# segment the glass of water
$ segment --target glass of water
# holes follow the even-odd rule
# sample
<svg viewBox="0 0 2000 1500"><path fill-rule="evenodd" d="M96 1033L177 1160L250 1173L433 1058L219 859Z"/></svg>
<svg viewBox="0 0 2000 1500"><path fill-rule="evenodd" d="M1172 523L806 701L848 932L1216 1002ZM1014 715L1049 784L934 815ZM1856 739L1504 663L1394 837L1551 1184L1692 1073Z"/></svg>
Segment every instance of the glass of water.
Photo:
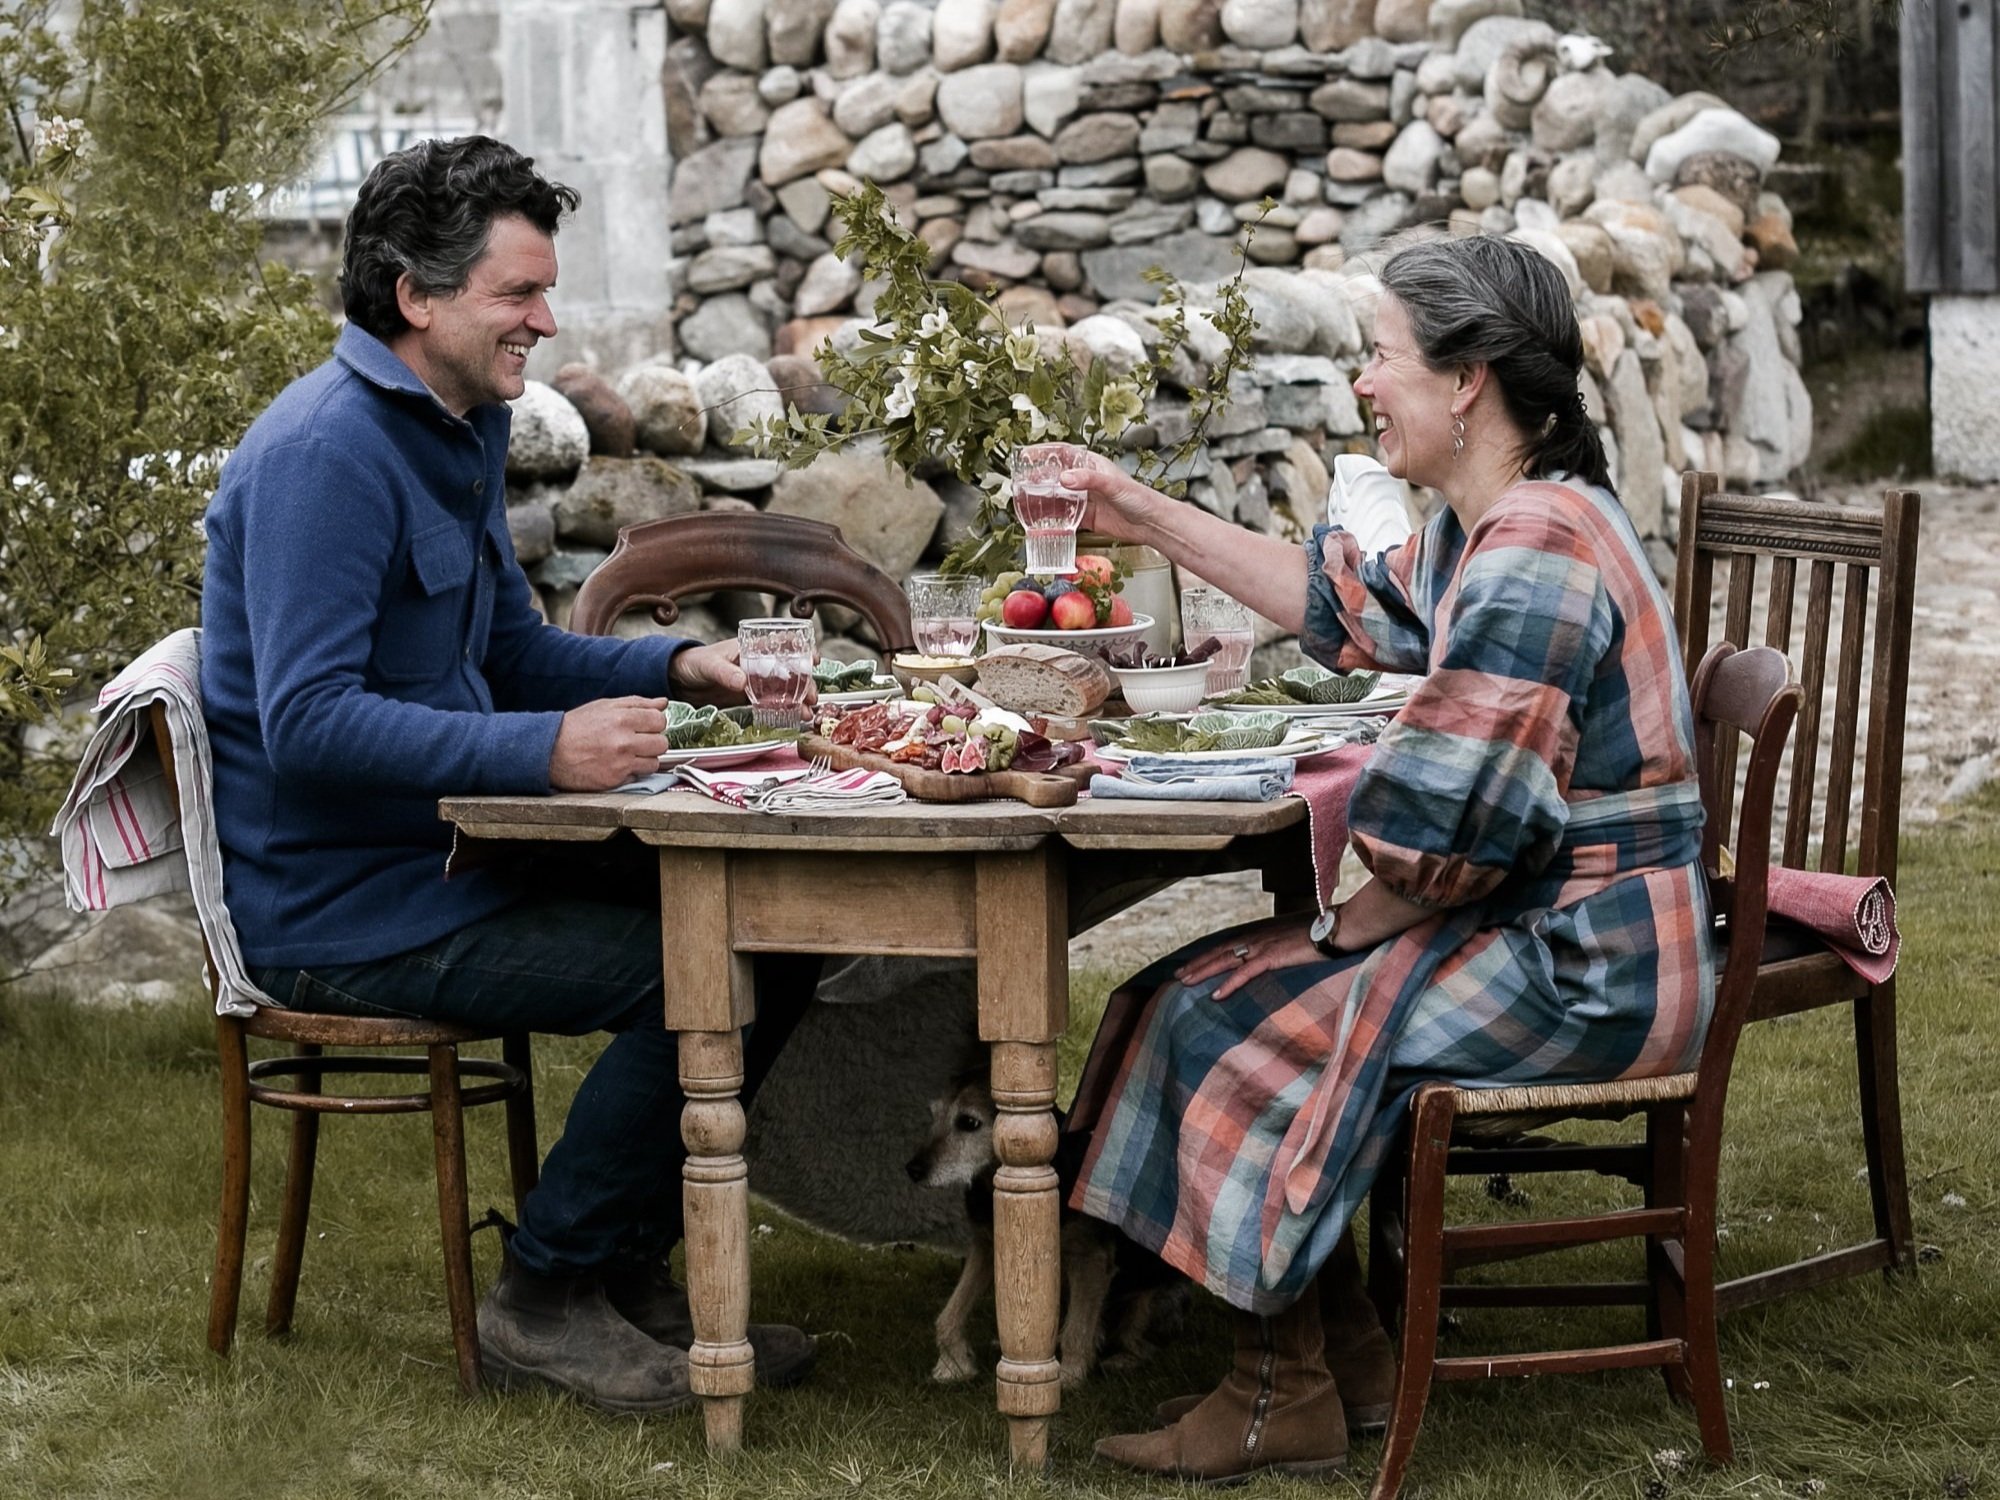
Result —
<svg viewBox="0 0 2000 1500"><path fill-rule="evenodd" d="M1254 641L1254 619L1248 607L1221 590L1207 587L1193 587L1181 591L1181 608L1184 639L1187 649L1195 649L1213 637L1221 648L1208 659L1206 690L1210 695L1238 691L1244 686Z"/></svg>
<svg viewBox="0 0 2000 1500"><path fill-rule="evenodd" d="M739 658L747 679L747 695L752 706L752 722L758 728L798 728L803 720L803 708L812 683L811 671L814 647L813 625L808 621L784 617L743 620L738 627Z"/></svg>
<svg viewBox="0 0 2000 1500"><path fill-rule="evenodd" d="M1089 467L1088 451L1068 444L1039 444L1016 451L1011 463L1013 508L1025 534L1026 572L1047 577L1067 573L1075 569L1075 537L1088 498L1084 491L1066 488L1058 481L1065 470Z"/></svg>
<svg viewBox="0 0 2000 1500"><path fill-rule="evenodd" d="M978 612L983 582L977 575L952 575L928 573L910 576L905 586L910 602L914 640L918 651L926 656L962 658L972 656L978 638Z"/></svg>

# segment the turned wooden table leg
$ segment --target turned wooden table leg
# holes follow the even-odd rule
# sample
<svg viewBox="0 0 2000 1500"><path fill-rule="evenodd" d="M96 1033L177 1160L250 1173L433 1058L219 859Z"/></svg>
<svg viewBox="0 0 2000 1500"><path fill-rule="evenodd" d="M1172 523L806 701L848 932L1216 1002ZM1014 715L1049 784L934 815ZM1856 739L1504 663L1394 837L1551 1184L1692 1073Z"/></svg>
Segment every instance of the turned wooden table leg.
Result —
<svg viewBox="0 0 2000 1500"><path fill-rule="evenodd" d="M1017 1468L1041 1469L1048 1462L1049 1420L1059 1407L1059 1365L1056 1355L1061 1275L1058 1178L1051 1164L1058 1138L1055 1117L1056 1049L1053 1043L995 1042L992 1047L992 1091L998 1111L994 1129L999 1165L994 1182L995 1296L1002 1355L997 1368L997 1407L1009 1420L1010 1463Z"/></svg>
<svg viewBox="0 0 2000 1500"><path fill-rule="evenodd" d="M680 1078L687 1097L681 1128L688 1155L684 1168L685 1250L695 1342L689 1352L690 1386L702 1400L706 1440L711 1453L734 1453L743 1441L744 1400L754 1383L753 1354L748 1341L749 1277L747 1165L741 1153L746 1122L739 1095L743 1080L742 1029L754 1016L750 958L732 949L730 862L724 850L660 849L663 959L666 1025L678 1033Z"/></svg>
<svg viewBox="0 0 2000 1500"><path fill-rule="evenodd" d="M977 873L979 1001L981 1036L992 1044L991 1088L997 1109L995 1143L1000 1165L995 1177L995 1295L1002 1354L997 1369L997 1409L1008 1419L1010 1463L1016 1468L1041 1470L1048 1462L1050 1421L1060 1405L1057 1336L1061 1273L1058 1180L1052 1162L1058 1140L1055 1118L1056 1046L1067 1020L1067 899L1061 850L1045 845L1030 852L980 856Z"/></svg>
<svg viewBox="0 0 2000 1500"><path fill-rule="evenodd" d="M690 1386L702 1398L707 1445L713 1453L734 1452L742 1445L744 1398L754 1385L753 1351L747 1340L749 1280L747 1165L741 1153L746 1119L738 1094L744 1078L740 1032L681 1032L679 1039L680 1076L687 1098L681 1129L689 1153L683 1169L687 1273L695 1340L689 1351Z"/></svg>

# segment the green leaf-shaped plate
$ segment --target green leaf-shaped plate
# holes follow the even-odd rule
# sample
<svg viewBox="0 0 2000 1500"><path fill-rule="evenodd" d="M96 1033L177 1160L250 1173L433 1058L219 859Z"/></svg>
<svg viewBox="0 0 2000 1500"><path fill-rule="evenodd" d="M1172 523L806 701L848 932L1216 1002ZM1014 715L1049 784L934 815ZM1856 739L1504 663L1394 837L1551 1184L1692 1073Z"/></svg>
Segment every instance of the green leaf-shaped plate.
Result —
<svg viewBox="0 0 2000 1500"><path fill-rule="evenodd" d="M1279 679L1280 686L1297 702L1316 705L1346 704L1359 701L1373 691L1380 678L1380 672L1337 673L1312 663L1286 670Z"/></svg>
<svg viewBox="0 0 2000 1500"><path fill-rule="evenodd" d="M1289 720L1280 713L1209 713L1196 714L1186 726L1196 735L1213 739L1214 743L1200 747L1227 750L1244 750L1276 747L1288 736Z"/></svg>

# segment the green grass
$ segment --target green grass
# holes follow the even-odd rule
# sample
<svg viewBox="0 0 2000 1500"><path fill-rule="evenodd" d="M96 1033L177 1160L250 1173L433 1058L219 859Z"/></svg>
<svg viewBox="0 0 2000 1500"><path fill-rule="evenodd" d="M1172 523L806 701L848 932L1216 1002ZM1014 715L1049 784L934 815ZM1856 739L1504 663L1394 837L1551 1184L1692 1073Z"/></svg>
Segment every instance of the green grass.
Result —
<svg viewBox="0 0 2000 1500"><path fill-rule="evenodd" d="M0 997L0 1497L677 1497L1159 1496L1178 1487L1126 1479L1087 1462L1093 1437L1142 1424L1158 1399L1209 1383L1219 1368L1223 1318L1199 1304L1183 1339L1138 1376L1102 1378L1065 1402L1050 1476L1008 1480L989 1386L933 1388L929 1324L955 1277L955 1263L929 1252L859 1248L818 1237L753 1206L757 1315L799 1322L823 1335L821 1368L806 1389L752 1400L748 1451L730 1463L706 1459L692 1415L644 1422L606 1418L552 1396L458 1398L448 1364L426 1130L416 1121L329 1125L295 1334L279 1343L259 1331L281 1163L281 1134L261 1111L242 1338L226 1363L202 1345L219 1150L212 1039L197 1001L144 1012L110 1012ZM1905 839L1902 1069L1918 1239L1941 1252L1914 1280L1852 1282L1737 1316L1722 1331L1739 1463L1725 1472L1661 1455L1700 1452L1693 1422L1649 1372L1447 1387L1435 1394L1406 1494L1440 1500L1581 1496L1924 1496L2000 1493L2000 1285L1996 993L2000 993L2000 800ZM1857 1237L1867 1223L1847 1032L1838 1013L1754 1029L1737 1070L1724 1184L1725 1269L1749 1269ZM1630 1315L1468 1313L1447 1341L1456 1352L1530 1347L1527 1330L1616 1336ZM470 1118L475 1207L504 1200L504 1154L496 1110ZM1497 1208L1467 1184L1457 1209L1513 1215L1606 1200L1608 1185L1525 1179L1533 1208ZM584 1044L539 1047L545 1122L553 1122L591 1054ZM1064 1054L1070 1077L1106 983L1079 977L1079 1026ZM1375 1450L1363 1444L1341 1494L1364 1494ZM1328 1491L1263 1479L1253 1493L1300 1496ZM482 1285L498 1251L480 1236ZM1610 1251L1575 1263L1613 1266Z"/></svg>

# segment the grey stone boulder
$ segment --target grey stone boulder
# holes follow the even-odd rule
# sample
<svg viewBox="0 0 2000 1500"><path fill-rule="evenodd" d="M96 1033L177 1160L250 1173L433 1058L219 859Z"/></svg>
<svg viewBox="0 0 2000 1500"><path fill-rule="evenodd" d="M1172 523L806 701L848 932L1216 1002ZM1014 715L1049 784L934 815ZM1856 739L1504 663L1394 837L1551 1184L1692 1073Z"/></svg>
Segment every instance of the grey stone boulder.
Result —
<svg viewBox="0 0 2000 1500"><path fill-rule="evenodd" d="M887 73L875 72L854 79L847 83L832 105L832 119L845 135L858 140L896 118L896 103L904 81Z"/></svg>
<svg viewBox="0 0 2000 1500"><path fill-rule="evenodd" d="M759 137L747 136L718 141L681 160L675 170L670 191L669 220L673 227L704 221L710 213L742 207L759 155Z"/></svg>
<svg viewBox="0 0 2000 1500"><path fill-rule="evenodd" d="M847 306L860 288L863 278L860 266L841 259L829 251L812 262L793 297L796 316L809 317L837 311Z"/></svg>
<svg viewBox="0 0 2000 1500"><path fill-rule="evenodd" d="M828 167L842 166L854 145L831 119L825 105L815 97L805 97L775 109L761 142L757 168L764 187L775 188Z"/></svg>
<svg viewBox="0 0 2000 1500"><path fill-rule="evenodd" d="M696 359L712 361L733 353L746 353L758 358L767 358L772 349L769 326L744 295L734 293L705 298L695 310L678 321L676 331L682 352Z"/></svg>
<svg viewBox="0 0 2000 1500"><path fill-rule="evenodd" d="M1144 271L1157 265L1185 283L1211 282L1235 270L1236 252L1232 239L1190 230L1149 245L1113 246L1083 252L1082 261L1088 282L1102 299L1129 298L1149 303L1158 301L1159 289L1144 279Z"/></svg>
<svg viewBox="0 0 2000 1500"><path fill-rule="evenodd" d="M805 468L780 474L767 509L771 513L803 516L839 527L848 545L893 576L903 577L921 557L943 513L944 506L930 485L907 477L872 446L821 455Z"/></svg>
<svg viewBox="0 0 2000 1500"><path fill-rule="evenodd" d="M1224 199L1238 202L1253 201L1282 190L1291 170L1290 158L1259 147L1242 147L1202 170L1203 181L1211 192Z"/></svg>
<svg viewBox="0 0 2000 1500"><path fill-rule="evenodd" d="M838 388L826 382L816 361L804 354L778 354L767 362L773 385L786 405L803 413L833 415L844 409L847 400Z"/></svg>
<svg viewBox="0 0 2000 1500"><path fill-rule="evenodd" d="M775 256L768 244L745 246L719 246L701 252L686 266L686 284L691 291L701 295L708 295L745 288L754 282L771 276L775 269Z"/></svg>
<svg viewBox="0 0 2000 1500"><path fill-rule="evenodd" d="M908 175L917 165L917 149L908 126L896 120L872 131L858 143L846 161L846 169L856 177L882 183L894 182Z"/></svg>
<svg viewBox="0 0 2000 1500"><path fill-rule="evenodd" d="M547 500L536 497L509 503L506 509L506 521L517 561L525 568L535 565L554 552L556 529L551 506Z"/></svg>
<svg viewBox="0 0 2000 1500"><path fill-rule="evenodd" d="M550 384L583 415L590 440L590 453L614 457L630 457L635 441L635 420L628 405L605 379L589 366L579 363L562 365Z"/></svg>
<svg viewBox="0 0 2000 1500"><path fill-rule="evenodd" d="M1443 52L1451 52L1457 48L1466 31L1476 22L1491 16L1520 17L1523 13L1522 0L1433 0L1428 15L1428 37L1434 47Z"/></svg>
<svg viewBox="0 0 2000 1500"><path fill-rule="evenodd" d="M1467 27L1454 50L1455 78L1458 85L1470 92L1483 94L1486 78L1509 47L1519 44L1525 48L1546 48L1553 51L1558 35L1547 23L1511 15L1492 14L1475 21Z"/></svg>
<svg viewBox="0 0 2000 1500"><path fill-rule="evenodd" d="M768 417L781 423L785 414L782 400L776 391L762 358L734 352L705 367L695 379L696 389L706 414L711 445L737 452L749 452L747 446L739 446L732 441L735 432L748 427L753 421Z"/></svg>
<svg viewBox="0 0 2000 1500"><path fill-rule="evenodd" d="M1100 314L1082 319L1068 328L1064 337L1072 349L1082 351L1092 363L1102 363L1111 374L1128 374L1146 359L1146 347L1140 333L1120 317Z"/></svg>
<svg viewBox="0 0 2000 1500"><path fill-rule="evenodd" d="M1029 65L1022 71L1022 113L1026 124L1039 135L1050 139L1080 110L1083 85L1080 70L1043 62Z"/></svg>
<svg viewBox="0 0 2000 1500"><path fill-rule="evenodd" d="M577 471L589 453L590 439L584 419L575 406L549 385L535 381L526 381L523 394L509 403L513 419L506 462L506 476L516 480L541 480L562 478Z"/></svg>
<svg viewBox="0 0 2000 1500"><path fill-rule="evenodd" d="M1138 120L1127 113L1093 113L1076 117L1060 128L1052 139L1053 152L1061 162L1077 164L1099 162L1130 156L1136 152L1141 131Z"/></svg>
<svg viewBox="0 0 2000 1500"><path fill-rule="evenodd" d="M1056 9L1056 0L1001 0L996 17L994 30L997 55L1003 61L1019 63L1029 61L1040 55L1047 40Z"/></svg>
<svg viewBox="0 0 2000 1500"><path fill-rule="evenodd" d="M1337 52L1373 34L1375 0L1301 0L1299 11L1300 40L1310 52L1318 54Z"/></svg>
<svg viewBox="0 0 2000 1500"><path fill-rule="evenodd" d="M1276 49L1291 45L1297 39L1299 20L1299 0L1225 0L1221 15L1222 28L1228 39L1242 47L1260 50Z"/></svg>
<svg viewBox="0 0 2000 1500"><path fill-rule="evenodd" d="M1642 116L1634 128L1629 148L1629 160L1641 165L1646 161L1653 143L1684 125L1698 113L1708 108L1729 109L1730 105L1720 97L1704 91L1694 91L1668 100Z"/></svg>
<svg viewBox="0 0 2000 1500"><path fill-rule="evenodd" d="M1044 53L1050 62L1066 65L1084 64L1112 48L1118 0L1056 0Z"/></svg>
<svg viewBox="0 0 2000 1500"><path fill-rule="evenodd" d="M1013 63L979 64L946 74L939 82L936 101L937 116L948 131L965 141L1012 136L1023 124L1022 70Z"/></svg>
<svg viewBox="0 0 2000 1500"><path fill-rule="evenodd" d="M931 7L908 0L892 0L881 9L876 36L876 62L886 72L898 76L913 73L927 65L931 61L933 13Z"/></svg>
<svg viewBox="0 0 2000 1500"><path fill-rule="evenodd" d="M706 421L693 380L667 363L643 363L625 372L616 390L632 412L636 444L650 453L667 455L686 455L700 452L706 437Z"/></svg>
<svg viewBox="0 0 2000 1500"><path fill-rule="evenodd" d="M706 32L707 45L717 61L733 68L752 73L761 72L768 64L766 0L726 0L712 9Z"/></svg>
<svg viewBox="0 0 2000 1500"><path fill-rule="evenodd" d="M1648 176L1658 183L1673 183L1682 163L1696 154L1711 152L1726 152L1751 162L1761 173L1775 164L1781 151L1777 137L1761 129L1735 110L1726 108L1701 110L1679 128L1653 142L1643 163Z"/></svg>
<svg viewBox="0 0 2000 1500"><path fill-rule="evenodd" d="M1383 158L1382 177L1387 186L1419 197L1430 193L1437 185L1440 161L1447 147L1443 138L1425 121L1413 120L1399 134Z"/></svg>
<svg viewBox="0 0 2000 1500"><path fill-rule="evenodd" d="M1162 46L1172 52L1187 54L1209 51L1220 46L1225 37L1221 20L1225 0L1160 0L1159 33Z"/></svg>
<svg viewBox="0 0 2000 1500"><path fill-rule="evenodd" d="M701 508L701 487L689 476L657 456L643 455L626 459L595 457L585 464L574 483L554 498L553 511L557 534L565 541L603 549L614 546L621 528L670 516L694 513Z"/></svg>
<svg viewBox="0 0 2000 1500"><path fill-rule="evenodd" d="M824 33L827 75L833 79L853 78L867 73L874 66L876 37L880 18L879 0L839 0Z"/></svg>
<svg viewBox="0 0 2000 1500"><path fill-rule="evenodd" d="M932 23L932 59L938 71L947 73L982 63L992 56L994 47L994 26L997 8L993 0L938 0Z"/></svg>
<svg viewBox="0 0 2000 1500"><path fill-rule="evenodd" d="M702 86L699 98L700 111L719 136L729 137L757 134L763 130L769 118L769 108L761 97L756 76L731 70L717 73Z"/></svg>
<svg viewBox="0 0 2000 1500"><path fill-rule="evenodd" d="M1022 245L1037 251L1086 251L1105 244L1109 241L1109 221L1104 214L1076 211L1046 212L1023 221L1015 228L1015 237Z"/></svg>

